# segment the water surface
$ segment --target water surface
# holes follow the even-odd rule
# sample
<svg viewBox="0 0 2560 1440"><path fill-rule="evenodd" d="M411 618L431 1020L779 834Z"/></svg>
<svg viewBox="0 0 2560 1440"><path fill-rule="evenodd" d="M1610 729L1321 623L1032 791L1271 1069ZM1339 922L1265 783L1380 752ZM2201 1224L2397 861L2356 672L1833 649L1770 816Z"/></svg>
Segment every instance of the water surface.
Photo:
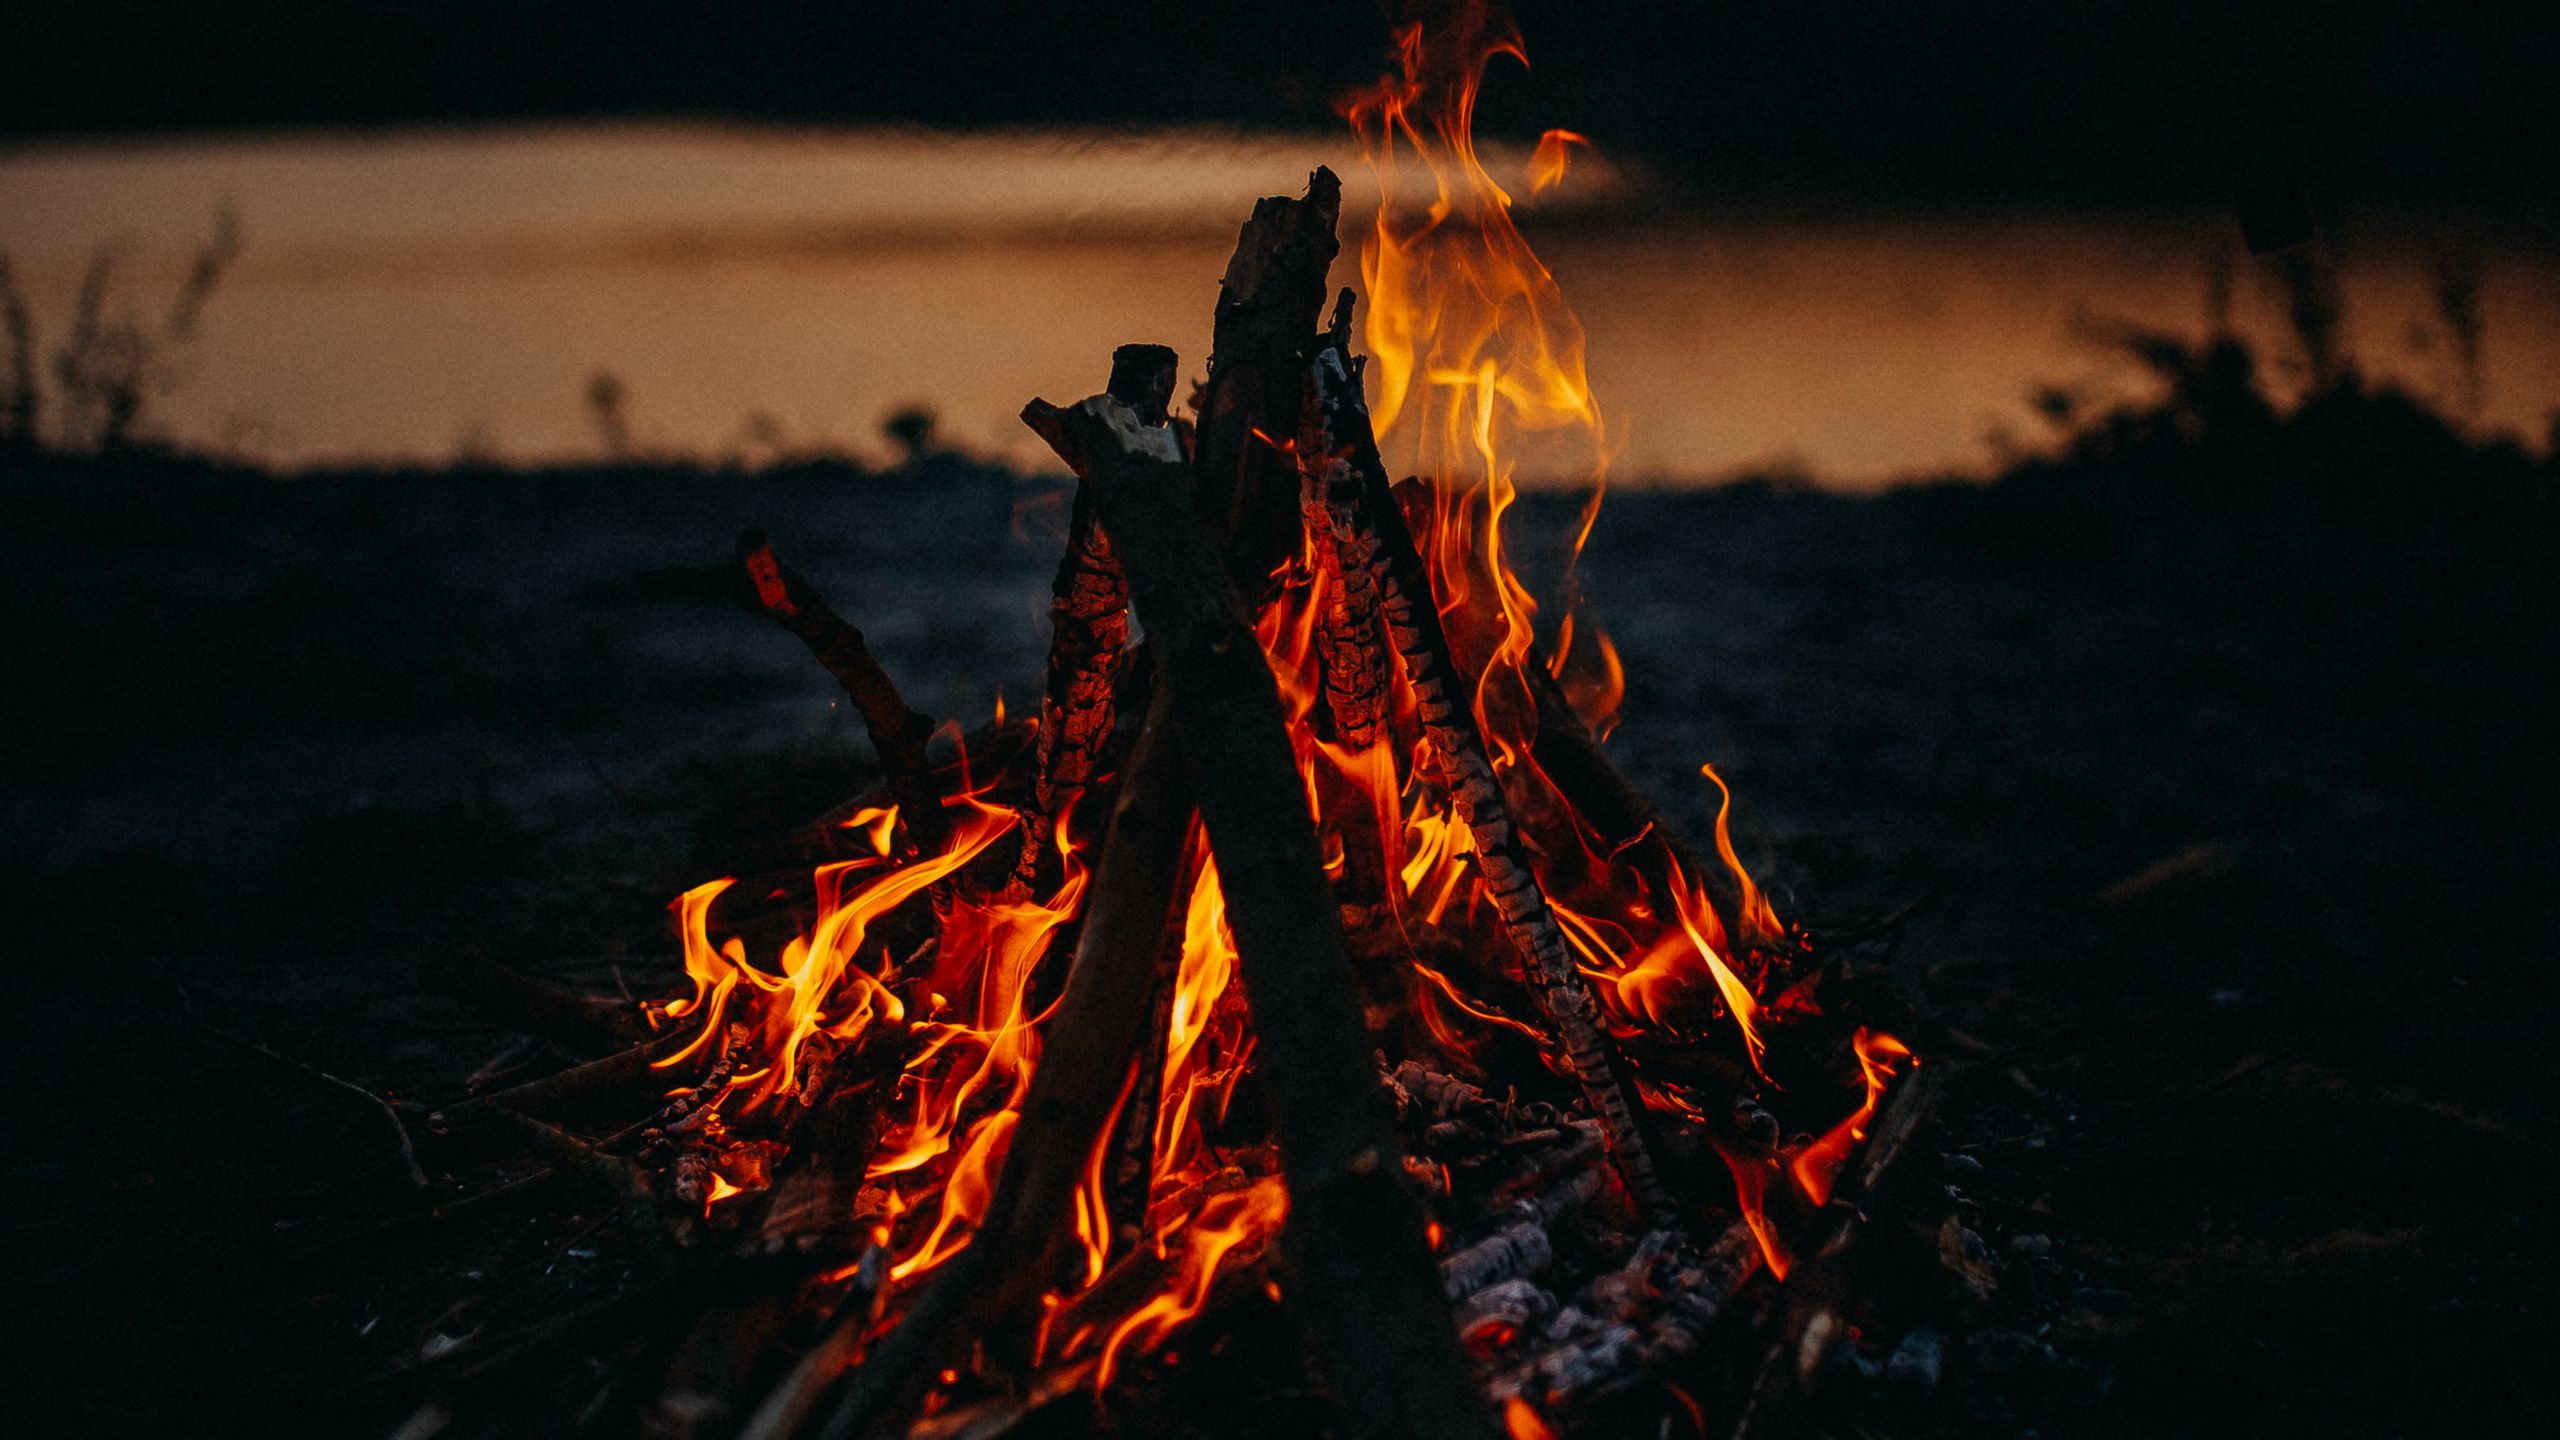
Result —
<svg viewBox="0 0 2560 1440"><path fill-rule="evenodd" d="M1218 274L1253 196L1297 190L1317 162L1348 177L1346 236L1375 203L1346 137L765 130L673 124L518 128L33 147L0 153L0 229L49 348L64 334L83 267L101 245L126 246L114 302L148 318L162 311L219 205L237 212L245 245L153 413L168 438L289 465L482 454L523 461L595 455L607 443L586 398L599 371L619 381L630 442L648 450L750 459L793 447L877 450L880 418L900 404L930 405L954 444L1029 460L1036 448L1012 418L1025 398L1090 393L1112 344L1142 338L1175 345L1198 373ZM2227 272L2234 322L2281 360L2294 356L2275 273L2239 250L2228 215L1791 216L1667 209L1637 172L1596 163L1521 207L1524 226L1586 322L1594 391L1608 415L1620 478L1685 481L1778 467L1849 489L1921 472L1981 473L2052 435L2027 399L2044 382L2107 393L2139 382L2086 338L2092 316L2195 331L2216 269ZM2494 427L2541 438L2560 394L2560 265L2470 223L2404 215L2353 219L2337 233L2347 349L2367 368ZM2481 260L2483 328L2477 407L2435 294L2436 260L2449 253ZM1521 152L1492 147L1488 163L1507 184L1518 176Z"/></svg>

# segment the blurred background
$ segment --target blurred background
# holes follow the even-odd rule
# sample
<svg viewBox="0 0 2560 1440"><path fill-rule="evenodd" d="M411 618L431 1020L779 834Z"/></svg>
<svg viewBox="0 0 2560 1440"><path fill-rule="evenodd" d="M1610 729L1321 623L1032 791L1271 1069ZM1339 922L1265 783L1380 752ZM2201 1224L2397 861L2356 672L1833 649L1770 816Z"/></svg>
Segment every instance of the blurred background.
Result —
<svg viewBox="0 0 2560 1440"><path fill-rule="evenodd" d="M127 311L159 318L209 251L223 263L183 342L158 344L136 430L185 447L289 466L460 455L540 462L633 451L712 458L823 450L880 455L876 424L893 406L932 406L950 443L1034 461L1012 417L1023 393L1074 390L1091 357L1131 334L1158 337L1197 361L1239 197L1294 189L1313 162L1362 178L1334 102L1376 74L1390 18L1374 0L1311 0L1242 19L1217 6L559 3L533 7L454 0L363 6L301 0L209 7L32 0L20 7L0 96L0 236L41 351ZM1583 320L1623 479L1678 484L1777 470L1852 489L1922 474L1984 475L2054 440L2054 407L2134 390L2151 378L2108 343L2116 325L2233 332L2267 349L2277 385L2298 392L2341 361L2426 398L2468 429L2545 439L2560 337L2546 142L2560 117L2560 22L2527 6L1916 3L1516 6L1533 65L1497 64L1478 117L1489 163ZM1530 140L1560 126L1594 141L1562 183L1533 197L1519 178ZM2317 230L2304 254L2251 256L2243 220L2272 240ZM2298 327L2306 303L2327 312L2308 355Z"/></svg>

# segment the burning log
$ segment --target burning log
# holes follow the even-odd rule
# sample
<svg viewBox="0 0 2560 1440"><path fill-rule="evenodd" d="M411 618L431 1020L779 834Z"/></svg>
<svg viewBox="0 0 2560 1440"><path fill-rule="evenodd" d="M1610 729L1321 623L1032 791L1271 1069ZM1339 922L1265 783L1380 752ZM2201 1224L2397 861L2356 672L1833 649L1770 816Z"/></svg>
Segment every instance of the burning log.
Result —
<svg viewBox="0 0 2560 1440"><path fill-rule="evenodd" d="M1633 1202L1658 1224L1669 1221L1674 1207L1657 1174L1593 999L1546 899L1473 717L1468 687L1454 665L1424 565L1394 499L1370 424L1357 361L1347 353L1349 292L1345 292L1335 329L1308 366L1314 409L1320 420L1309 433L1322 438L1326 494L1342 515L1345 534L1336 540L1346 565L1364 565L1373 574L1386 630L1404 665L1425 731L1449 772L1451 799L1474 844L1486 887L1588 1102L1607 1134L1612 1158Z"/></svg>
<svg viewBox="0 0 2560 1440"><path fill-rule="evenodd" d="M1111 1250L1116 1259L1156 1230L1150 1219L1155 1133L1164 1098L1164 1061L1170 1046L1174 1004L1185 934L1184 916L1170 911L1158 940L1156 966L1148 1008L1148 1028L1140 1049L1137 1071L1119 1121L1105 1197L1107 1208L1114 1221ZM1195 840L1185 847L1182 872L1174 894L1189 895L1196 889L1206 858L1205 847Z"/></svg>
<svg viewBox="0 0 2560 1440"><path fill-rule="evenodd" d="M548 1166L581 1180L620 1204L624 1221L641 1239L690 1246L699 1238L699 1228L690 1215L665 1207L646 1174L628 1160L611 1155L568 1133L525 1114L503 1109L495 1113L501 1125L515 1132Z"/></svg>
<svg viewBox="0 0 2560 1440"><path fill-rule="evenodd" d="M1874 1265L1874 1250L1867 1240L1878 1230L1877 1217L1894 1197L1888 1190L1913 1139L1936 1105L1939 1072L1923 1066L1912 1070L1877 1114L1855 1164L1839 1175L1789 1275L1778 1336L1757 1372L1751 1401L1733 1432L1737 1440L1787 1433L1835 1348L1848 1336L1848 1315Z"/></svg>
<svg viewBox="0 0 2560 1440"><path fill-rule="evenodd" d="M756 605L799 639L836 679L859 711L898 805L901 823L920 854L937 854L948 840L948 826L925 746L935 727L930 717L911 710L869 649L861 631L826 604L797 574L781 564L761 530L743 533L737 547L740 567L751 584Z"/></svg>
<svg viewBox="0 0 2560 1440"><path fill-rule="evenodd" d="M1114 695L1129 637L1127 589L1108 537L1095 522L1089 490L1080 480L1070 517L1066 546L1052 588L1052 636L1038 726L1032 800L1023 809L1022 849L1013 884L1028 892L1039 860L1050 848L1049 823L1089 785L1114 721ZM1178 366L1177 353L1161 345L1129 344L1116 349L1107 391L1137 412L1144 424L1166 425Z"/></svg>
<svg viewBox="0 0 2560 1440"><path fill-rule="evenodd" d="M1419 1199L1407 1186L1383 1091L1371 1063L1349 962L1326 885L1272 674L1186 497L1185 458L1168 430L1147 426L1107 394L1065 411L1035 401L1025 414L1036 430L1055 430L1088 461L1097 507L1126 568L1138 616L1154 640L1188 777L1218 866L1260 1047L1261 1065L1290 1195L1283 1247L1320 1368L1336 1388L1348 1432L1383 1437L1486 1437L1492 1422L1470 1380L1426 1249ZM1322 204L1329 247L1333 186L1321 183L1310 190Z"/></svg>
<svg viewBox="0 0 2560 1440"><path fill-rule="evenodd" d="M1194 404L1199 416L1197 512L1221 545L1239 591L1251 598L1300 546L1299 479L1284 442L1297 431L1303 404L1304 364L1328 294L1327 274L1339 248L1340 181L1329 168L1313 171L1304 198L1268 197L1258 200L1224 274L1214 317L1208 380Z"/></svg>
<svg viewBox="0 0 2560 1440"><path fill-rule="evenodd" d="M1076 1189L1107 1126L1136 1055L1152 991L1159 938L1171 909L1191 811L1176 737L1161 689L1120 790L1090 909L1051 1029L1052 1039L1021 1108L1017 1137L978 1231L964 1251L944 1266L895 1331L875 1348L823 1433L832 1440L848 1440L902 1401L947 1355L964 1350L998 1317L1034 1302L1050 1281Z"/></svg>
<svg viewBox="0 0 2560 1440"><path fill-rule="evenodd" d="M1309 385L1296 443L1300 472L1302 514L1317 567L1326 584L1326 602L1318 613L1321 664L1329 710L1339 742L1352 751L1364 750L1383 739L1389 710L1392 659L1379 628L1379 599L1371 552L1359 521L1357 476L1345 472L1335 441L1327 397L1320 386ZM1348 355L1352 294L1343 291L1323 345Z"/></svg>

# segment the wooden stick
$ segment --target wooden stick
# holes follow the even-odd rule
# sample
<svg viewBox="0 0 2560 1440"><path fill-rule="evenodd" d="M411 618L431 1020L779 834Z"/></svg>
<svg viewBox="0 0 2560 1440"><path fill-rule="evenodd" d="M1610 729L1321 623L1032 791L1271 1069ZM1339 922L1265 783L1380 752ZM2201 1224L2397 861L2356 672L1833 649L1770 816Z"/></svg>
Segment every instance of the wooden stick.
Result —
<svg viewBox="0 0 2560 1440"><path fill-rule="evenodd" d="M433 1123L457 1128L500 1110L556 1121L576 1119L623 1105L662 1100L667 1090L689 1082L713 1048L707 1045L695 1062L660 1069L657 1063L683 1051L698 1038L691 1029L679 1028L628 1050L501 1091L448 1105L430 1117Z"/></svg>
<svg viewBox="0 0 2560 1440"><path fill-rule="evenodd" d="M1012 881L1017 889L1028 893L1051 842L1050 822L1089 785L1114 722L1116 688L1129 638L1127 590L1107 534L1095 523L1088 491L1079 479L1066 544L1052 588L1052 635L1038 724L1032 797L1022 808L1021 850ZM1166 424L1179 361L1175 351L1161 345L1129 344L1115 349L1108 390L1151 424Z"/></svg>
<svg viewBox="0 0 2560 1440"><path fill-rule="evenodd" d="M499 1024L590 1053L623 1049L651 1037L647 1024L634 1006L581 993L531 976L478 955L460 955L430 966L427 980Z"/></svg>
<svg viewBox="0 0 2560 1440"><path fill-rule="evenodd" d="M900 821L922 855L940 854L948 839L948 824L925 747L935 727L931 718L910 709L869 648L861 631L827 605L799 575L780 564L762 531L749 530L738 540L738 562L753 587L755 605L796 636L837 680L860 713L900 811Z"/></svg>
<svg viewBox="0 0 2560 1440"><path fill-rule="evenodd" d="M1302 514L1314 555L1327 587L1326 603L1318 613L1318 640L1328 709L1338 742L1357 752L1385 738L1393 660L1379 627L1379 601L1374 570L1368 563L1344 564L1344 545L1358 546L1359 475L1333 442L1332 421L1317 389L1310 387L1296 447L1300 473ZM1324 347L1348 355L1352 291L1342 292Z"/></svg>
<svg viewBox="0 0 2560 1440"><path fill-rule="evenodd" d="M1733 882L1724 867L1664 823L1654 803L1618 771L1553 676L1543 647L1533 641L1519 668L1536 706L1537 732L1531 744L1532 759L1570 806L1572 815L1592 829L1608 852L1622 856L1639 868L1660 901L1669 899L1672 866L1703 887L1718 909L1734 920L1738 940L1749 940ZM1581 843L1571 836L1540 837L1555 844Z"/></svg>
<svg viewBox="0 0 2560 1440"><path fill-rule="evenodd" d="M1386 630L1415 692L1420 720L1449 772L1451 799L1474 844L1484 883L1587 1101L1607 1134L1612 1159L1632 1199L1658 1227L1672 1222L1673 1205L1655 1170L1612 1045L1564 935L1551 912L1473 716L1469 688L1455 667L1424 564L1394 499L1378 452L1360 382L1361 366L1347 353L1348 323L1338 322L1337 330L1317 351L1309 367L1313 415L1303 446L1322 444L1321 458L1301 454L1302 463L1323 465L1328 502L1340 516L1336 544L1344 565L1371 571Z"/></svg>
<svg viewBox="0 0 2560 1440"><path fill-rule="evenodd" d="M1733 1431L1736 1440L1756 1440L1792 1432L1803 1404L1831 1353L1848 1334L1848 1316L1873 1266L1874 1247L1865 1241L1879 1229L1878 1215L1891 1207L1888 1186L1902 1171L1897 1168L1918 1131L1934 1110L1939 1088L1939 1070L1924 1065L1909 1072L1873 1120L1864 1147L1837 1179L1826 1204L1817 1212L1784 1287L1785 1305L1777 1336L1757 1373L1750 1402Z"/></svg>
<svg viewBox="0 0 2560 1440"><path fill-rule="evenodd" d="M1481 1440L1494 1433L1491 1417L1467 1370L1424 1238L1422 1204L1407 1182L1383 1087L1376 1072L1334 906L1326 887L1274 680L1248 624L1233 581L1187 501L1184 456L1172 438L1105 394L1065 411L1035 401L1026 413L1036 429L1057 428L1088 459L1097 508L1121 555L1139 618L1153 639L1189 779L1221 876L1290 1197L1282 1248L1293 1272L1288 1289L1351 1436Z"/></svg>
<svg viewBox="0 0 2560 1440"><path fill-rule="evenodd" d="M360 1098L381 1115L394 1138L399 1158L412 1187L422 1191L432 1189L431 1183L418 1162L416 1150L406 1124L386 1100L371 1090L274 1050L261 1042L208 1026L206 1032L323 1084Z"/></svg>
<svg viewBox="0 0 2560 1440"><path fill-rule="evenodd" d="M1338 251L1339 179L1327 168L1313 171L1304 198L1266 197L1256 202L1223 278L1215 315L1207 382L1199 402L1197 512L1228 558L1230 574L1242 595L1259 596L1275 570L1296 552L1301 540L1296 465L1283 446L1299 427L1305 364L1328 295L1327 272Z"/></svg>
<svg viewBox="0 0 2560 1440"><path fill-rule="evenodd" d="M516 1132L547 1165L588 1184L620 1202L625 1223L644 1240L673 1242L680 1246L692 1246L701 1236L697 1216L664 1207L647 1177L631 1162L606 1153L568 1133L532 1117L509 1110L493 1112L506 1127Z"/></svg>
<svg viewBox="0 0 2560 1440"><path fill-rule="evenodd" d="M1114 1153L1106 1180L1106 1207L1113 1220L1112 1257L1116 1259L1141 1243L1145 1234L1154 1176L1155 1130L1162 1106L1164 1072L1186 928L1184 902L1193 894L1206 859L1206 845L1195 842L1186 844L1181 875L1174 889L1177 904L1167 913L1164 932L1159 940L1155 973L1148 1005L1148 1027L1138 1052L1138 1065L1129 1097L1118 1119Z"/></svg>
<svg viewBox="0 0 2560 1440"><path fill-rule="evenodd" d="M1011 1311L1030 1308L1050 1282L1078 1183L1107 1129L1144 1029L1160 937L1172 906L1190 812L1176 733L1162 712L1162 688L1120 791L1074 959L1000 1177L978 1229L962 1253L945 1262L896 1328L872 1350L821 1434L829 1440L850 1440L915 1396L932 1373L979 1339L982 1328Z"/></svg>

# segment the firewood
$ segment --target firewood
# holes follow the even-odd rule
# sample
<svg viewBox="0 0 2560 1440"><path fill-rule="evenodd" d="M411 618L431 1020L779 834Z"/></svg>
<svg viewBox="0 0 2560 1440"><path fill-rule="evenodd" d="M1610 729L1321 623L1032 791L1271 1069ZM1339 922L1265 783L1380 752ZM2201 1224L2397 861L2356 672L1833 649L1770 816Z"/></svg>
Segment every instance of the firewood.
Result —
<svg viewBox="0 0 2560 1440"><path fill-rule="evenodd" d="M1039 860L1051 843L1051 824L1089 785L1113 726L1115 693L1129 639L1128 594L1107 534L1095 523L1088 489L1079 479L1065 547L1052 588L1052 634L1038 724L1032 797L1022 808L1022 849L1013 878L1017 889L1030 890ZM1115 350L1108 391L1153 425L1166 424L1179 361L1175 351L1160 345L1130 344Z"/></svg>
<svg viewBox="0 0 2560 1440"><path fill-rule="evenodd" d="M1529 1356L1495 1377L1488 1390L1499 1401L1522 1395L1548 1403L1619 1384L1692 1353L1754 1267L1758 1254L1757 1241L1747 1225L1738 1221L1702 1252L1684 1246L1675 1231L1651 1233L1621 1267L1595 1278L1573 1302L1553 1315L1541 1344Z"/></svg>
<svg viewBox="0 0 2560 1440"><path fill-rule="evenodd" d="M1336 449L1322 391L1309 385L1296 445L1300 476L1302 514L1317 567L1326 584L1325 605L1317 612L1319 652L1328 710L1338 742L1352 751L1363 751L1385 739L1394 659L1379 628L1379 601L1373 567L1364 563L1345 563L1344 546L1361 546L1357 511L1359 478ZM1348 354L1352 292L1344 290L1324 344L1328 349Z"/></svg>
<svg viewBox="0 0 2560 1440"><path fill-rule="evenodd" d="M899 808L899 820L920 853L939 854L948 839L948 823L925 747L935 727L931 718L910 709L869 648L861 631L826 604L799 575L780 563L762 531L749 530L738 540L738 562L752 586L755 605L798 638L835 678L859 711Z"/></svg>
<svg viewBox="0 0 2560 1440"><path fill-rule="evenodd" d="M667 1090L687 1083L700 1072L701 1054L673 1066L660 1064L692 1047L698 1037L680 1028L625 1051L501 1091L446 1106L429 1120L440 1129L458 1130L502 1110L558 1122L571 1121L664 1098Z"/></svg>
<svg viewBox="0 0 2560 1440"><path fill-rule="evenodd" d="M1191 810L1177 738L1161 692L1124 777L1075 955L1042 1056L1023 1103L1015 1140L976 1233L961 1253L945 1262L898 1325L868 1356L822 1433L829 1440L849 1440L904 1403L948 1359L966 1351L999 1316L1031 1307L1056 1272L1053 1260L1066 1231L1073 1193L1111 1117L1145 1025L1160 936L1171 909Z"/></svg>
<svg viewBox="0 0 2560 1440"><path fill-rule="evenodd" d="M1169 912L1158 945L1156 968L1148 1008L1148 1029L1139 1050L1139 1063L1112 1142L1115 1148L1106 1182L1106 1207L1114 1222L1110 1253L1115 1259L1153 1232L1149 1214L1154 1175L1156 1125L1162 1108L1165 1059L1169 1046L1174 998L1185 937L1185 916L1179 908ZM1185 849L1182 874L1174 890L1177 897L1194 894L1207 853L1196 837Z"/></svg>
<svg viewBox="0 0 2560 1440"><path fill-rule="evenodd" d="M591 996L527 975L477 954L447 957L429 968L427 980L497 1023L557 1043L577 1053L592 1054L622 1049L649 1038L649 1027L635 1005Z"/></svg>
<svg viewBox="0 0 2560 1440"><path fill-rule="evenodd" d="M1751 1399L1733 1433L1737 1440L1759 1440L1796 1431L1803 1406L1835 1348L1847 1337L1850 1311L1872 1268L1875 1247L1866 1242L1884 1228L1878 1221L1897 1197L1891 1188L1914 1169L1900 1164L1937 1102L1939 1071L1924 1066L1910 1070L1875 1116L1862 1149L1836 1179L1828 1201L1814 1216L1785 1284L1785 1303L1777 1334L1756 1375Z"/></svg>
<svg viewBox="0 0 2560 1440"><path fill-rule="evenodd" d="M1553 1260L1552 1244L1543 1224L1522 1223L1509 1226L1438 1262L1444 1291L1451 1301L1462 1301L1491 1285L1544 1270Z"/></svg>
<svg viewBox="0 0 2560 1440"><path fill-rule="evenodd" d="M1635 866L1657 896L1668 897L1673 890L1672 867L1702 887L1720 911L1749 924L1728 869L1664 823L1652 800L1624 778L1602 748L1597 736L1571 705L1541 645L1533 640L1519 668L1535 703L1537 727L1530 751L1538 769L1567 801L1572 821L1589 827L1606 851ZM1561 831L1534 837L1541 845L1582 845L1581 837ZM1738 935L1741 942L1777 937Z"/></svg>
<svg viewBox="0 0 2560 1440"><path fill-rule="evenodd" d="M502 1109L492 1116L502 1127L516 1133L547 1165L585 1183L619 1203L626 1226L646 1241L671 1241L680 1246L691 1246L701 1235L695 1215L663 1204L647 1176L629 1161L607 1153L570 1134L530 1116Z"/></svg>
<svg viewBox="0 0 2560 1440"><path fill-rule="evenodd" d="M1246 620L1232 574L1222 567L1187 498L1185 455L1171 435L1104 394L1065 412L1035 400L1025 418L1058 431L1088 459L1097 506L1127 573L1138 617L1152 638L1193 793L1221 876L1291 1202L1282 1245L1295 1279L1291 1292L1351 1435L1484 1438L1493 1422L1470 1381L1424 1240L1420 1198L1408 1187L1384 1092L1375 1071L1333 900L1327 890L1273 677Z"/></svg>
<svg viewBox="0 0 2560 1440"><path fill-rule="evenodd" d="M1321 439L1328 495L1344 519L1337 541L1343 563L1371 570L1386 631L1401 660L1425 729L1449 773L1451 799L1474 844L1487 897L1494 905L1585 1098L1607 1133L1613 1161L1634 1203L1657 1224L1672 1218L1671 1200L1655 1169L1613 1046L1530 862L1529 852L1493 769L1469 702L1470 688L1456 669L1425 568L1390 489L1360 385L1361 365L1347 353L1347 322L1316 351L1308 371L1317 418L1304 444Z"/></svg>
<svg viewBox="0 0 2560 1440"><path fill-rule="evenodd" d="M1321 166L1311 174L1304 198L1267 197L1257 201L1222 279L1215 315L1207 381L1196 404L1199 418L1196 512L1228 561L1230 577L1245 597L1259 597L1274 572L1297 551L1301 542L1297 466L1284 447L1301 420L1305 360L1328 297L1327 273L1338 252L1339 178Z"/></svg>
<svg viewBox="0 0 2560 1440"><path fill-rule="evenodd" d="M868 1328L877 1321L888 1290L889 1252L876 1244L868 1249L857 1266L852 1287L836 1306L820 1341L801 1356L750 1416L737 1440L787 1440L798 1433L817 1403L840 1378Z"/></svg>

